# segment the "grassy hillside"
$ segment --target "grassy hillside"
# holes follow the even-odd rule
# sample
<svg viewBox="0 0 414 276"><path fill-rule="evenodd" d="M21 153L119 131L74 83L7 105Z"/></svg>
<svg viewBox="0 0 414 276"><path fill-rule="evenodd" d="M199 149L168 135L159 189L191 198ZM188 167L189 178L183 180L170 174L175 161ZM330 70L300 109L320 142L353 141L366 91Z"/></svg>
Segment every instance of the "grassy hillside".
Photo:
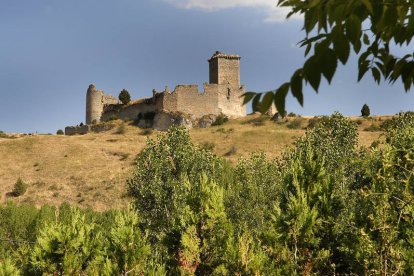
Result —
<svg viewBox="0 0 414 276"><path fill-rule="evenodd" d="M117 134L117 127L107 132L90 134L82 136L64 136L48 135L30 136L14 139L0 138L0 203L10 199L19 202L30 202L40 206L44 204L59 204L65 201L77 204L83 207L91 207L97 210L102 210L124 206L129 199L125 194L125 184L132 172L135 157L145 145L147 137L155 138L160 132L155 131L149 134L138 128L127 125L124 134ZM277 157L299 137L303 135L311 117L298 118L288 118L288 122L272 122L265 118L255 115L250 115L245 118L231 121L223 125L205 129L194 129L190 131L194 143L204 147L213 148L213 152L235 163L240 156L247 156L254 151L266 151L269 158ZM368 146L382 135L377 126L387 117L382 115L381 118L368 119L352 118L358 125L360 146ZM29 185L27 192L22 196L15 198L6 195L13 190L13 185L19 177Z"/></svg>

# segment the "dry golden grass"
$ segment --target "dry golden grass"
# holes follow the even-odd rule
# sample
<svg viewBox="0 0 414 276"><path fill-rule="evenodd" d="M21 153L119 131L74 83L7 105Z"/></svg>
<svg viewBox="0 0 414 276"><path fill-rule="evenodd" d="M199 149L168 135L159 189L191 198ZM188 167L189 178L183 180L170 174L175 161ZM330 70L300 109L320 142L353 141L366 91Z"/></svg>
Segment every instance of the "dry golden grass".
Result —
<svg viewBox="0 0 414 276"><path fill-rule="evenodd" d="M97 134L93 133L82 136L64 136L50 135L28 136L16 139L0 139L0 201L13 200L20 203L29 202L37 205L50 204L58 205L66 201L84 207L90 207L97 210L103 210L122 207L130 200L126 195L126 182L132 173L135 157L145 145L147 136L142 135L142 130L133 126L126 125L125 134L116 134L117 128L106 132ZM270 158L277 157L299 137L303 136L310 117L304 117L299 129L289 129L286 122L276 123L262 118L258 115L250 115L245 118L231 121L223 125L204 129L192 129L190 133L194 143L200 145L207 142L214 143L214 151L217 155L224 156L234 164L240 156L247 156L254 151L265 151ZM360 146L368 146L381 135L381 132L368 132L363 130L372 124L381 122L358 118L351 118L355 120L362 120L359 126ZM19 177L29 185L26 195L16 198L7 197L7 193L12 191L14 184ZM155 131L149 136L155 138L159 132Z"/></svg>

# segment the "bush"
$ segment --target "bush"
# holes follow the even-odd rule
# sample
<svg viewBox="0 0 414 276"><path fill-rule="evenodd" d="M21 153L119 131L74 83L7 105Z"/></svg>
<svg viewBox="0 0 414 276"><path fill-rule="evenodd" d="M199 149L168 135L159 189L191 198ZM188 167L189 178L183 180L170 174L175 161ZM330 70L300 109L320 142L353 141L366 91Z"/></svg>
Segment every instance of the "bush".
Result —
<svg viewBox="0 0 414 276"><path fill-rule="evenodd" d="M366 104L364 104L361 110L361 116L365 117L369 117L370 115L370 109L368 105Z"/></svg>
<svg viewBox="0 0 414 276"><path fill-rule="evenodd" d="M117 116L113 114L114 115L110 115L108 119L105 121L109 121L107 122L112 121L118 120L118 117Z"/></svg>
<svg viewBox="0 0 414 276"><path fill-rule="evenodd" d="M265 125L265 122L270 120L270 117L267 115L260 115L259 117L250 119L248 121L240 123L243 124L253 124L255 126L261 126Z"/></svg>
<svg viewBox="0 0 414 276"><path fill-rule="evenodd" d="M291 121L286 125L288 127L286 128L293 129L300 129L302 124L303 119L301 118L295 118L295 119Z"/></svg>
<svg viewBox="0 0 414 276"><path fill-rule="evenodd" d="M13 195L17 197L25 194L27 190L28 185L27 185L20 177L14 185L14 188L12 192Z"/></svg>
<svg viewBox="0 0 414 276"><path fill-rule="evenodd" d="M368 131L375 132L380 131L382 130L381 126L377 125L379 124L374 124L374 123L372 124L368 127L365 128L364 131Z"/></svg>
<svg viewBox="0 0 414 276"><path fill-rule="evenodd" d="M233 146L223 155L227 157L228 157L233 155L237 153L237 148L234 146Z"/></svg>
<svg viewBox="0 0 414 276"><path fill-rule="evenodd" d="M297 117L297 115L295 113L291 112L289 113L288 113L287 117Z"/></svg>
<svg viewBox="0 0 414 276"><path fill-rule="evenodd" d="M64 135L64 134L63 130L59 129L56 133L58 135Z"/></svg>
<svg viewBox="0 0 414 276"><path fill-rule="evenodd" d="M307 128L310 129L315 128L319 123L321 119L321 117L316 116L314 117L310 119L309 119Z"/></svg>
<svg viewBox="0 0 414 276"><path fill-rule="evenodd" d="M147 129L143 129L140 133L140 135L142 135L147 136L152 134L153 133L153 129L149 128L145 128Z"/></svg>
<svg viewBox="0 0 414 276"><path fill-rule="evenodd" d="M123 89L120 93L118 97L119 99L124 105L129 103L131 100L131 98L129 92L125 89Z"/></svg>
<svg viewBox="0 0 414 276"><path fill-rule="evenodd" d="M215 147L215 143L213 142L205 141L207 142L203 142L200 146L200 148L205 150L212 151L213 151Z"/></svg>
<svg viewBox="0 0 414 276"><path fill-rule="evenodd" d="M222 125L227 122L228 122L228 117L226 115L222 114L218 115L216 119L212 124L212 126L215 126Z"/></svg>
<svg viewBox="0 0 414 276"><path fill-rule="evenodd" d="M126 127L124 122L122 122L118 127L115 133L115 134L119 134L119 135L127 133L126 132Z"/></svg>

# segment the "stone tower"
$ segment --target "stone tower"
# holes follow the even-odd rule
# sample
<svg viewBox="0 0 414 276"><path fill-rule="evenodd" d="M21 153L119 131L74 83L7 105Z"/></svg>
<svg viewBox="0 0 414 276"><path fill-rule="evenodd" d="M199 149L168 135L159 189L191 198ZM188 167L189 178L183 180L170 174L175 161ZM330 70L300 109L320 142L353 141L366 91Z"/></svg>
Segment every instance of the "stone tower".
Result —
<svg viewBox="0 0 414 276"><path fill-rule="evenodd" d="M103 93L102 91L98 91L92 83L87 90L86 103L86 124L90 124L95 121L95 122L99 122L103 111Z"/></svg>
<svg viewBox="0 0 414 276"><path fill-rule="evenodd" d="M216 51L212 57L208 60L209 64L209 68L210 82L212 84L228 84L233 87L240 88L240 55L230 55L224 54L218 51Z"/></svg>

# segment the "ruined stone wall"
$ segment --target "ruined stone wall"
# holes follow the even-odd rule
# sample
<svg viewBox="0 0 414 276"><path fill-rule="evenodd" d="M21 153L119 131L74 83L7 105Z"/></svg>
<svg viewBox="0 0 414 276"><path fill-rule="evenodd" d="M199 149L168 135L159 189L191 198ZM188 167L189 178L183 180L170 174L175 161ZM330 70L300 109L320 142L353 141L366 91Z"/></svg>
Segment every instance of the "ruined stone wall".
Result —
<svg viewBox="0 0 414 276"><path fill-rule="evenodd" d="M106 121L114 117L125 120L134 120L138 118L143 114L152 113L184 113L189 115L196 120L206 115L218 115L221 113L233 118L241 117L246 115L246 107L241 105L243 99L239 97L245 92L245 88L240 86L240 56L236 55L229 55L219 52L215 52L209 60L210 80L210 84L204 84L204 91L200 93L197 85L177 85L172 93L167 86L164 92L157 93L154 89L152 98L142 100L126 105L121 105L118 99L110 95L106 95L103 91L96 89L94 85L90 85L88 89L86 103L86 123L90 124L94 122Z"/></svg>
<svg viewBox="0 0 414 276"><path fill-rule="evenodd" d="M82 126L69 126L65 128L65 135L71 136L72 135L83 135L88 133L90 129L90 126L88 125L84 125Z"/></svg>
<svg viewBox="0 0 414 276"><path fill-rule="evenodd" d="M162 107L162 101L159 100L159 97L154 98L146 99L124 106L122 105L109 105L104 111L101 118L102 121L107 121L113 117L124 120L133 120L137 119L139 114L142 114L150 112L158 112Z"/></svg>
<svg viewBox="0 0 414 276"><path fill-rule="evenodd" d="M200 93L197 85L178 85L172 93L164 92L163 106L163 110L167 112L180 112L185 113L191 115L195 118L200 118L208 114L219 114L220 112L218 108L218 98L217 85L205 84L204 87L204 92Z"/></svg>
<svg viewBox="0 0 414 276"><path fill-rule="evenodd" d="M87 90L86 103L86 121L85 119L86 124L90 124L94 122L98 123L101 121L101 117L103 113L106 106L115 104L119 104L119 100L111 95L107 95L101 90L97 90L95 86L92 83Z"/></svg>
<svg viewBox="0 0 414 276"><path fill-rule="evenodd" d="M245 104L243 107L243 98L240 97L246 92L244 86L240 87L236 87L229 85L218 85L218 107L222 113L231 118L237 118L246 116L247 110Z"/></svg>
<svg viewBox="0 0 414 276"><path fill-rule="evenodd" d="M105 95L103 92L103 96L102 100L103 104L104 105L119 104L120 102L117 98L111 95Z"/></svg>

